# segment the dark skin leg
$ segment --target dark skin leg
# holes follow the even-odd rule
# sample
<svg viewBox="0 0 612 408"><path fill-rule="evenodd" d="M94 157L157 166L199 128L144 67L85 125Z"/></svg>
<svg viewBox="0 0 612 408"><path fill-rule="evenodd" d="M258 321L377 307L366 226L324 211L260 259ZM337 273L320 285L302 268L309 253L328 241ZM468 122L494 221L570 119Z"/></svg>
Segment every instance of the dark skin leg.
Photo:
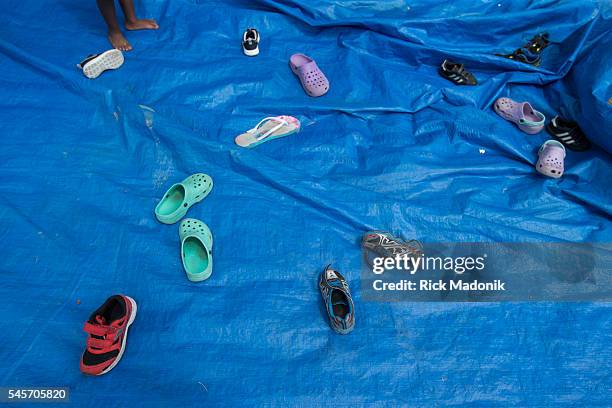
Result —
<svg viewBox="0 0 612 408"><path fill-rule="evenodd" d="M119 0L122 9L125 17L125 26L127 30L157 29L160 28L159 27L155 20L149 19L140 19L136 16L134 7L133 0Z"/></svg>
<svg viewBox="0 0 612 408"><path fill-rule="evenodd" d="M114 0L97 0L97 5L108 27L108 38L114 48L124 51L128 51L132 49L132 47L123 35L118 24L115 8Z"/></svg>
<svg viewBox="0 0 612 408"><path fill-rule="evenodd" d="M132 47L123 35L118 24L115 7L114 0L97 0L98 7L108 27L108 38L114 48L124 51L130 51ZM124 13L126 29L130 30L149 29L155 29L160 28L154 20L144 19L138 19L136 16L133 3L133 0L120 0L120 4Z"/></svg>

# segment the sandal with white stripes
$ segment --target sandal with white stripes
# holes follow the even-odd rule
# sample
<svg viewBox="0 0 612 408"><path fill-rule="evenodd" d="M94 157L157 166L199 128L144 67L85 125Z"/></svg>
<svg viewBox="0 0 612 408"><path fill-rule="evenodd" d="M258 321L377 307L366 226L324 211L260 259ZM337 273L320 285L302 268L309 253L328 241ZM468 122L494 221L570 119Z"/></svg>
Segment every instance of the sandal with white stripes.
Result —
<svg viewBox="0 0 612 408"><path fill-rule="evenodd" d="M459 63L454 62L449 60L444 60L439 70L440 75L458 85L477 85L477 81L475 77L468 71L464 69L464 65Z"/></svg>
<svg viewBox="0 0 612 408"><path fill-rule="evenodd" d="M298 119L291 116L278 116L274 117L267 117L263 119L253 128L235 138L235 143L239 146L247 148L252 148L267 141L291 135L299 131L300 127L300 123Z"/></svg>

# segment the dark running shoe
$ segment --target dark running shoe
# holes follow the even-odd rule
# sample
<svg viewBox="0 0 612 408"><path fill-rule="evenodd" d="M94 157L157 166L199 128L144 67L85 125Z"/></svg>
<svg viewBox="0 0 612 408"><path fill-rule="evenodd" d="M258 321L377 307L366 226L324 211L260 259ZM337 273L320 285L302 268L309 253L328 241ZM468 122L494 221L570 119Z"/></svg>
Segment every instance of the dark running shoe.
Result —
<svg viewBox="0 0 612 408"><path fill-rule="evenodd" d="M464 69L464 65L448 60L444 60L439 70L440 75L458 85L476 85L477 83L476 78L468 71Z"/></svg>
<svg viewBox="0 0 612 408"><path fill-rule="evenodd" d="M243 37L242 46L244 54L248 56L255 56L259 54L259 48L260 36L257 30L253 28L249 28L244 32Z"/></svg>
<svg viewBox="0 0 612 408"><path fill-rule="evenodd" d="M511 54L506 55L502 54L496 54L496 55L515 60L537 67L541 64L541 52L550 44L549 38L547 33L543 33L535 36L524 46L516 50Z"/></svg>
<svg viewBox="0 0 612 408"><path fill-rule="evenodd" d="M423 245L417 240L404 241L387 232L379 231L371 231L364 234L362 240L362 248L384 258L393 258L406 255L410 257L420 257L423 253Z"/></svg>
<svg viewBox="0 0 612 408"><path fill-rule="evenodd" d="M591 143L579 127L577 123L566 120L556 115L547 125L546 128L549 134L555 139L560 142L569 149L575 151L586 151L591 147Z"/></svg>
<svg viewBox="0 0 612 408"><path fill-rule="evenodd" d="M497 54L495 55L514 60L534 66L538 67L541 63L541 58L540 54L531 52L524 48L516 49L512 54Z"/></svg>
<svg viewBox="0 0 612 408"><path fill-rule="evenodd" d="M505 57L516 60L520 62L527 64L538 67L541 63L541 58L540 54L529 52L526 48L522 48L517 50L512 54Z"/></svg>
<svg viewBox="0 0 612 408"><path fill-rule="evenodd" d="M87 347L81 358L80 368L83 373L91 375L102 375L113 369L120 360L125 350L128 331L136 316L137 310L136 302L131 297L120 295L113 295L105 303L92 314L84 326L84 331L89 334L86 343Z"/></svg>
<svg viewBox="0 0 612 408"><path fill-rule="evenodd" d="M355 323L354 310L354 306L348 285L344 277L338 272L332 269L329 264L320 275L319 280L319 286L327 312L329 319L331 328L339 334L347 334L353 330Z"/></svg>
<svg viewBox="0 0 612 408"><path fill-rule="evenodd" d="M548 46L550 42L549 40L548 33L542 33L533 37L523 48L534 54L539 54Z"/></svg>

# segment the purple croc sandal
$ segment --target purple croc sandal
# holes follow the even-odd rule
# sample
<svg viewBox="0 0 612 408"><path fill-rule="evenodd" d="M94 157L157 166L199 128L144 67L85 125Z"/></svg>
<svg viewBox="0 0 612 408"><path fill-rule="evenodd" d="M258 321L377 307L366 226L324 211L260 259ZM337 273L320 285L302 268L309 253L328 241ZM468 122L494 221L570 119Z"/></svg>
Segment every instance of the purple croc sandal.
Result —
<svg viewBox="0 0 612 408"><path fill-rule="evenodd" d="M503 118L516 124L523 131L529 134L534 134L538 133L543 129L545 121L545 116L540 112L536 110L527 102L520 103L508 98L503 97L496 100L494 107L495 112Z"/></svg>
<svg viewBox="0 0 612 408"><path fill-rule="evenodd" d="M298 76L304 89L309 96L316 97L321 96L327 93L329 89L329 81L319 68L314 60L303 54L293 54L290 58L289 64L294 74Z"/></svg>
<svg viewBox="0 0 612 408"><path fill-rule="evenodd" d="M555 140L547 140L540 148L538 152L539 157L536 166L536 170L542 174L554 178L559 178L563 175L564 169L564 159L566 155L565 147L559 142Z"/></svg>

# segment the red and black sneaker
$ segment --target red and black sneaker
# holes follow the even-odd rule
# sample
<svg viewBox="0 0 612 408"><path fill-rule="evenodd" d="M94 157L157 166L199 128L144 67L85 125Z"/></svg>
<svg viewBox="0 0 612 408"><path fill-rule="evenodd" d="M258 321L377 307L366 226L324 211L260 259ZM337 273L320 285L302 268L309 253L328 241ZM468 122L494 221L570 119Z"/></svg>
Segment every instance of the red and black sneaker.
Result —
<svg viewBox="0 0 612 408"><path fill-rule="evenodd" d="M107 373L116 366L125 351L129 326L133 323L137 312L137 304L132 298L122 295L113 295L105 303L93 313L84 326L84 331L88 333L87 347L81 358L80 368L83 373L91 375L101 375Z"/></svg>

